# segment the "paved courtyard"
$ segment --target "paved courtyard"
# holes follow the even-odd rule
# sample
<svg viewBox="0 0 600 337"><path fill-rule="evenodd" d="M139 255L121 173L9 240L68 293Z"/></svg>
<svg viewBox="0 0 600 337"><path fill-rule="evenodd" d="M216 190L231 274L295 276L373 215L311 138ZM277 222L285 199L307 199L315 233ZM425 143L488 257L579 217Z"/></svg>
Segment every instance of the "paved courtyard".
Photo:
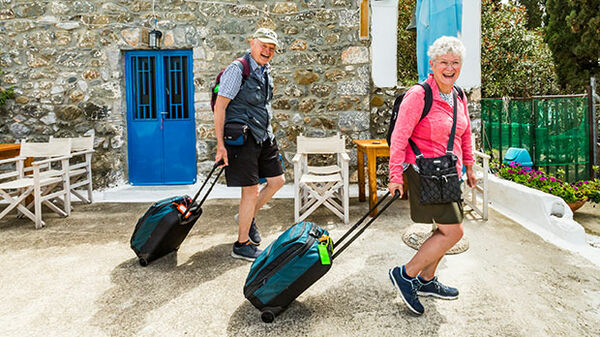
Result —
<svg viewBox="0 0 600 337"><path fill-rule="evenodd" d="M230 251L237 229L233 222L237 200L213 199L204 204L204 213L176 255L172 254L144 268L139 266L129 246L129 239L137 218L148 208L149 203L99 203L91 205L76 205L72 215L64 219L48 213L46 229L34 230L32 222L8 216L0 221L0 290L3 298L0 307L0 336L403 336L600 336L600 268L578 255L549 244L511 220L492 210L489 221L483 222L468 215L465 227L470 247L466 252L444 258L439 269L440 280L461 290L460 299L452 301L423 298L426 313L421 317L416 317L407 311L387 275L388 268L406 262L415 252L401 241L401 234L410 224L407 201L398 201L358 240L336 260L330 272L309 289L271 324L262 323L257 310L243 298L242 289L250 264L230 257ZM293 199L274 199L257 219L266 245L293 222ZM310 219L331 231L334 239L350 226L341 223L325 209L321 209ZM367 209L366 204L351 199L352 222Z"/></svg>

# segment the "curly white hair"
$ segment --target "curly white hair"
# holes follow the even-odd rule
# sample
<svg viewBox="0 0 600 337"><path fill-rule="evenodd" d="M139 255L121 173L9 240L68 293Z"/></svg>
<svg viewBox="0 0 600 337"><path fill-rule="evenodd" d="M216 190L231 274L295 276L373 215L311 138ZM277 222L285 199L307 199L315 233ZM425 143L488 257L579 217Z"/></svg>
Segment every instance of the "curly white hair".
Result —
<svg viewBox="0 0 600 337"><path fill-rule="evenodd" d="M434 41L434 42L428 49L427 54L430 60L435 62L438 57L444 55L451 53L456 55L460 57L461 62L464 60L466 52L465 48L463 44L458 38L450 36L442 36Z"/></svg>

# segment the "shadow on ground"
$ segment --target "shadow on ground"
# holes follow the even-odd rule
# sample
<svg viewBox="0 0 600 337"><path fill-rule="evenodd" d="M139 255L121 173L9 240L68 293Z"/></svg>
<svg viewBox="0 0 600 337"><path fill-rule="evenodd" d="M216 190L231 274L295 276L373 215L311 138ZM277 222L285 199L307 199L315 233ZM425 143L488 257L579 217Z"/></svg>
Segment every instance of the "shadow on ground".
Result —
<svg viewBox="0 0 600 337"><path fill-rule="evenodd" d="M128 242L138 218L146 209L150 205L137 203L125 204L110 203L110 204L98 203L94 204L73 204L74 208L70 216L63 218L47 209L43 212L43 218L46 223L45 227L36 230L33 223L28 219L18 219L13 212L0 220L0 229L3 237L0 251L26 249L33 247L37 249L43 249L53 247L68 247L83 244L101 245L110 242L119 241Z"/></svg>
<svg viewBox="0 0 600 337"><path fill-rule="evenodd" d="M388 331L396 331L396 335L411 334L415 336L436 336L440 326L446 322L446 318L439 313L431 298L422 300L427 309L424 317L419 317L408 311L399 297L398 292L387 278L373 277L374 273L382 271L372 267L382 260L389 261L389 256L373 255L367 259L367 267L350 275L341 282L331 285L321 294L311 294L310 287L307 293L295 301L270 324L263 323L260 318L260 311L247 301L238 307L230 318L226 336L301 336L326 335L331 332L335 335L344 334L348 336L355 335L355 331L360 331L361 335L379 335L384 327ZM316 283L332 281L326 275ZM373 322L379 322L376 326Z"/></svg>
<svg viewBox="0 0 600 337"><path fill-rule="evenodd" d="M48 209L42 214L47 226L35 231L33 222L28 219L17 218L15 211L0 219L0 230L2 234L0 241L0 251L25 249L32 247L39 249L54 247L66 247L83 244L89 244L100 245L116 241L128 244L136 223L151 204L147 203L108 203L84 204L76 203L70 217L62 218ZM237 225L233 219L240 201L236 199L214 200L207 200L203 207L203 213L189 235L195 235L206 236L216 234L226 234L231 236L231 243L235 240L237 233ZM281 232L294 223L293 208L289 209L289 199L275 199L270 201L267 207L259 212L257 219L261 233L265 235ZM307 220L323 225L344 226L343 222L327 209L322 207L313 212ZM350 202L351 223L359 219L361 214L368 210L366 203L361 203L354 197ZM282 208L289 211L282 212Z"/></svg>
<svg viewBox="0 0 600 337"><path fill-rule="evenodd" d="M140 267L137 258L127 260L116 267L111 273L110 277L114 286L99 297L97 302L99 310L91 320L92 324L103 329L111 336L124 335L134 335L146 324L145 318L148 313L205 282L211 281L229 270L246 264L246 262L229 258L231 244L221 244L199 252L190 257L184 264L177 265L177 253L172 253L156 261L147 267Z"/></svg>

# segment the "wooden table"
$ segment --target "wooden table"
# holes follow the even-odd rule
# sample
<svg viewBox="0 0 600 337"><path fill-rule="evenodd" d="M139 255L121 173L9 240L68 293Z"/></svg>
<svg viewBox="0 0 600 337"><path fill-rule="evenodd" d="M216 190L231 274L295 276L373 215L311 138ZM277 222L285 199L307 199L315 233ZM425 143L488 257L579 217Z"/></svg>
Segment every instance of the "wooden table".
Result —
<svg viewBox="0 0 600 337"><path fill-rule="evenodd" d="M15 157L19 155L20 151L20 144L0 144L0 160L2 159L6 159Z"/></svg>
<svg viewBox="0 0 600 337"><path fill-rule="evenodd" d="M367 154L368 175L369 197L369 209L371 209L377 202L376 162L378 157L389 157L390 153L389 147L385 139L367 139L363 140L352 140L357 146L357 163L358 173L359 195L359 201L365 201L365 185L364 162L364 155ZM377 209L375 209L370 213L371 217L377 214Z"/></svg>
<svg viewBox="0 0 600 337"><path fill-rule="evenodd" d="M377 203L377 176L376 171L377 157L389 157L390 152L386 139L368 139L364 140L352 140L357 146L357 162L359 191L359 201L365 201L365 185L364 162L364 155L367 154L368 174L369 178L368 182L369 188L369 209L373 208ZM403 194L402 199L407 199L407 189L406 178L403 187ZM369 215L374 216L377 214L377 209L374 209Z"/></svg>
<svg viewBox="0 0 600 337"><path fill-rule="evenodd" d="M0 144L0 159L6 159L15 157L19 156L21 144L19 143L12 143L8 144ZM26 167L30 167L32 162L34 158L30 157L25 160L25 163L24 163Z"/></svg>
<svg viewBox="0 0 600 337"><path fill-rule="evenodd" d="M0 160L5 159L13 158L19 156L21 144L19 143L13 143L9 144L0 144ZM24 163L25 167L29 167L33 161L34 158L27 158ZM26 203L33 201L33 196L27 196Z"/></svg>

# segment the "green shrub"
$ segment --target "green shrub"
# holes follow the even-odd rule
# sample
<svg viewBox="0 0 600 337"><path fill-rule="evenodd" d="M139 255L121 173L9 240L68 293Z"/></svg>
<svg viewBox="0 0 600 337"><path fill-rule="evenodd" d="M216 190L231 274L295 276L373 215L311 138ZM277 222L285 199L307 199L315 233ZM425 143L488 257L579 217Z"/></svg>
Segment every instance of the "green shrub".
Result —
<svg viewBox="0 0 600 337"><path fill-rule="evenodd" d="M525 8L527 16L527 21L526 25L528 29L534 29L542 26L543 19L544 15L545 4L546 0L517 0L517 2L521 4Z"/></svg>
<svg viewBox="0 0 600 337"><path fill-rule="evenodd" d="M600 1L596 0L567 1L549 0L546 3L546 40L552 52L560 84L565 89L579 93L584 91L585 86L589 84L589 78L593 76L600 77L600 40L599 36L600 16Z"/></svg>
<svg viewBox="0 0 600 337"><path fill-rule="evenodd" d="M3 106L8 98L9 99L10 99L14 97L14 91L12 87L7 89L4 88L0 86L0 106ZM1 68L0 67L0 77L2 74ZM1 85L1 81L0 83Z"/></svg>
<svg viewBox="0 0 600 337"><path fill-rule="evenodd" d="M412 0L398 0L398 16L397 59L398 83L402 86L410 86L418 81L417 61L416 52L416 30L406 30L406 28L410 22L413 10L416 5L416 1Z"/></svg>
<svg viewBox="0 0 600 337"><path fill-rule="evenodd" d="M527 97L535 95L558 94L559 90L551 52L543 39L543 29L539 28L541 17L541 12L534 10L535 2L539 5L541 0L521 1L527 8L512 3L504 4L494 0L482 0L482 47L481 51L482 83L482 94L486 97L501 97L505 96L520 97ZM398 35L398 81L400 85L408 86L414 84L418 79L416 49L416 30L409 31L405 29L410 21L415 4L414 0L399 0ZM539 27L532 30L527 27Z"/></svg>
<svg viewBox="0 0 600 337"><path fill-rule="evenodd" d="M505 4L492 0L482 0L482 48L481 55L482 93L483 97L527 97L538 95L558 94L559 90L551 53L543 38L543 32L541 28L527 30L525 8L511 3Z"/></svg>

